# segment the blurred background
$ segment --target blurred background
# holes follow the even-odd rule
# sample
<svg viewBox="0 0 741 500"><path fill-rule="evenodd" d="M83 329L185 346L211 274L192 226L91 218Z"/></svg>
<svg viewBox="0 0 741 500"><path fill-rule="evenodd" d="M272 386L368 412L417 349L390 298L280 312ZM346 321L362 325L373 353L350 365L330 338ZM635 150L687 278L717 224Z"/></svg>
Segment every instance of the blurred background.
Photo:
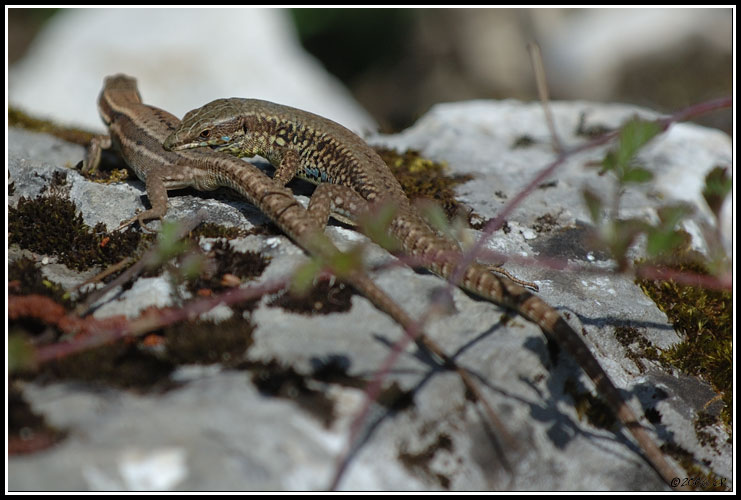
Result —
<svg viewBox="0 0 741 500"><path fill-rule="evenodd" d="M376 129L394 133L411 125L435 103L475 99L503 99L538 100L526 43L536 40L541 46L552 99L632 103L668 113L703 100L733 94L733 12L732 8L705 9L137 9L12 9L8 10L9 103L39 116L102 130L94 105L104 75L123 71L137 77L145 100L179 115L218 97L242 96L264 98L326 114L358 131ZM702 123L732 133L732 113L715 113Z"/></svg>

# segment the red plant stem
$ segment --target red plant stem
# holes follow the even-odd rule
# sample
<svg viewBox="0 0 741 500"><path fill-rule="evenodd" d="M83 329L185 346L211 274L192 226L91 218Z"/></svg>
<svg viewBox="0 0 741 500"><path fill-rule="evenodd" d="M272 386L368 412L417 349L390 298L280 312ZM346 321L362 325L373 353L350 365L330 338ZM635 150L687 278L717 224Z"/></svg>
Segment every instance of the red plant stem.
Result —
<svg viewBox="0 0 741 500"><path fill-rule="evenodd" d="M465 253L452 277L449 281L451 288L459 283L467 267L473 262L492 233L500 228L509 214L538 186L546 179L569 157L579 153L603 145L619 135L620 129L610 132L576 147L558 154L556 159L539 173L528 185L506 204L496 217L487 224L482 232L482 236L469 251ZM721 98L690 106L673 114L668 117L655 120L665 131L670 125L676 122L683 121L717 110L732 107L732 97Z"/></svg>
<svg viewBox="0 0 741 500"><path fill-rule="evenodd" d="M34 359L38 363L42 363L111 342L124 337L141 335L174 323L188 319L193 319L210 310L220 304L228 305L248 300L283 289L287 282L286 278L272 281L260 285L230 290L218 296L197 300L179 309L170 308L146 311L138 317L131 320L119 316L98 320L94 318L81 319L75 316L67 316L60 320L60 326L64 319L74 323L85 333L81 336L67 342L60 342L40 347L36 350Z"/></svg>

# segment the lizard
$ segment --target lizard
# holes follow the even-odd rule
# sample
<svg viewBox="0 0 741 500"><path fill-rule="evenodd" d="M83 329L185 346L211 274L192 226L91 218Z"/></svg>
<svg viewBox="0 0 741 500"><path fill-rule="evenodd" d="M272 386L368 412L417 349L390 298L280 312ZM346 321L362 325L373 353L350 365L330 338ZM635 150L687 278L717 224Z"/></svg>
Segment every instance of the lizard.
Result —
<svg viewBox="0 0 741 500"><path fill-rule="evenodd" d="M216 152L225 152L240 157L262 156L275 166L274 180L282 186L297 176L317 185L308 208L325 225L331 216L343 222L355 223L359 215L382 203L391 203L397 209L387 231L400 242L404 253L427 263L423 266L449 280L455 275L462 253L457 242L433 229L416 211L388 166L364 140L342 125L321 116L295 108L258 99L231 98L215 100L186 114L179 126L163 143L167 150L184 151L192 148L209 147ZM650 436L581 337L558 312L541 298L506 276L499 276L484 264L473 262L462 271L458 285L477 296L509 309L537 324L548 337L553 339L575 359L593 382L621 423L629 430L641 447L644 457L667 484L680 477Z"/></svg>
<svg viewBox="0 0 741 500"><path fill-rule="evenodd" d="M145 184L151 208L124 222L121 227L136 221L145 229L147 220L161 218L167 213L167 190L192 187L198 190L208 191L223 187L231 188L256 206L288 236L308 253L327 263L340 254L340 250L322 232L324 227L318 219L297 202L291 190L277 183L254 165L224 153L216 153L209 150L168 151L163 148L163 141L179 124L178 118L166 111L143 103L134 78L121 74L107 77L98 100L99 113L110 134L93 137L82 164L82 173L94 172L99 166L103 149L113 148L118 151L128 165ZM421 323L417 323L362 270L351 266L350 270L332 270L341 279L367 298L373 305L397 322L421 349L431 353L434 362L446 369L455 371L475 400L480 402L492 423L503 430L501 423L471 375L446 354L441 347L424 333Z"/></svg>

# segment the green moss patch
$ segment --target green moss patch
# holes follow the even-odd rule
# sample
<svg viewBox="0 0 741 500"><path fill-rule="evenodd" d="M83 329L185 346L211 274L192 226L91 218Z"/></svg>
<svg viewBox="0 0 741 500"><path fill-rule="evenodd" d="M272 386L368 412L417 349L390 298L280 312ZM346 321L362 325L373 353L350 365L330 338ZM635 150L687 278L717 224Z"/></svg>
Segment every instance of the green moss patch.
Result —
<svg viewBox="0 0 741 500"><path fill-rule="evenodd" d="M680 369L687 374L698 376L709 382L722 399L724 407L721 411L721 418L730 432L733 410L732 368L732 291L709 290L692 286L679 284L671 280L665 281L636 280L642 289L668 317L677 332L683 337L683 341L662 353L660 359ZM702 274L707 274L707 269L700 263L683 263L671 266L680 271Z"/></svg>

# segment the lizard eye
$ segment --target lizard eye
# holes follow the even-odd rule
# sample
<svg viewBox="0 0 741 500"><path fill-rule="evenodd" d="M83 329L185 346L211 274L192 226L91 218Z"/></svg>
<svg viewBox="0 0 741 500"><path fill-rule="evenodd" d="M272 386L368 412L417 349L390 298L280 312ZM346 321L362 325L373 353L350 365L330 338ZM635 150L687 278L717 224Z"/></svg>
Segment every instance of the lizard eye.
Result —
<svg viewBox="0 0 741 500"><path fill-rule="evenodd" d="M199 135L200 138L204 138L204 139L209 137L211 133L211 131L210 129L206 129L202 131L201 131Z"/></svg>

